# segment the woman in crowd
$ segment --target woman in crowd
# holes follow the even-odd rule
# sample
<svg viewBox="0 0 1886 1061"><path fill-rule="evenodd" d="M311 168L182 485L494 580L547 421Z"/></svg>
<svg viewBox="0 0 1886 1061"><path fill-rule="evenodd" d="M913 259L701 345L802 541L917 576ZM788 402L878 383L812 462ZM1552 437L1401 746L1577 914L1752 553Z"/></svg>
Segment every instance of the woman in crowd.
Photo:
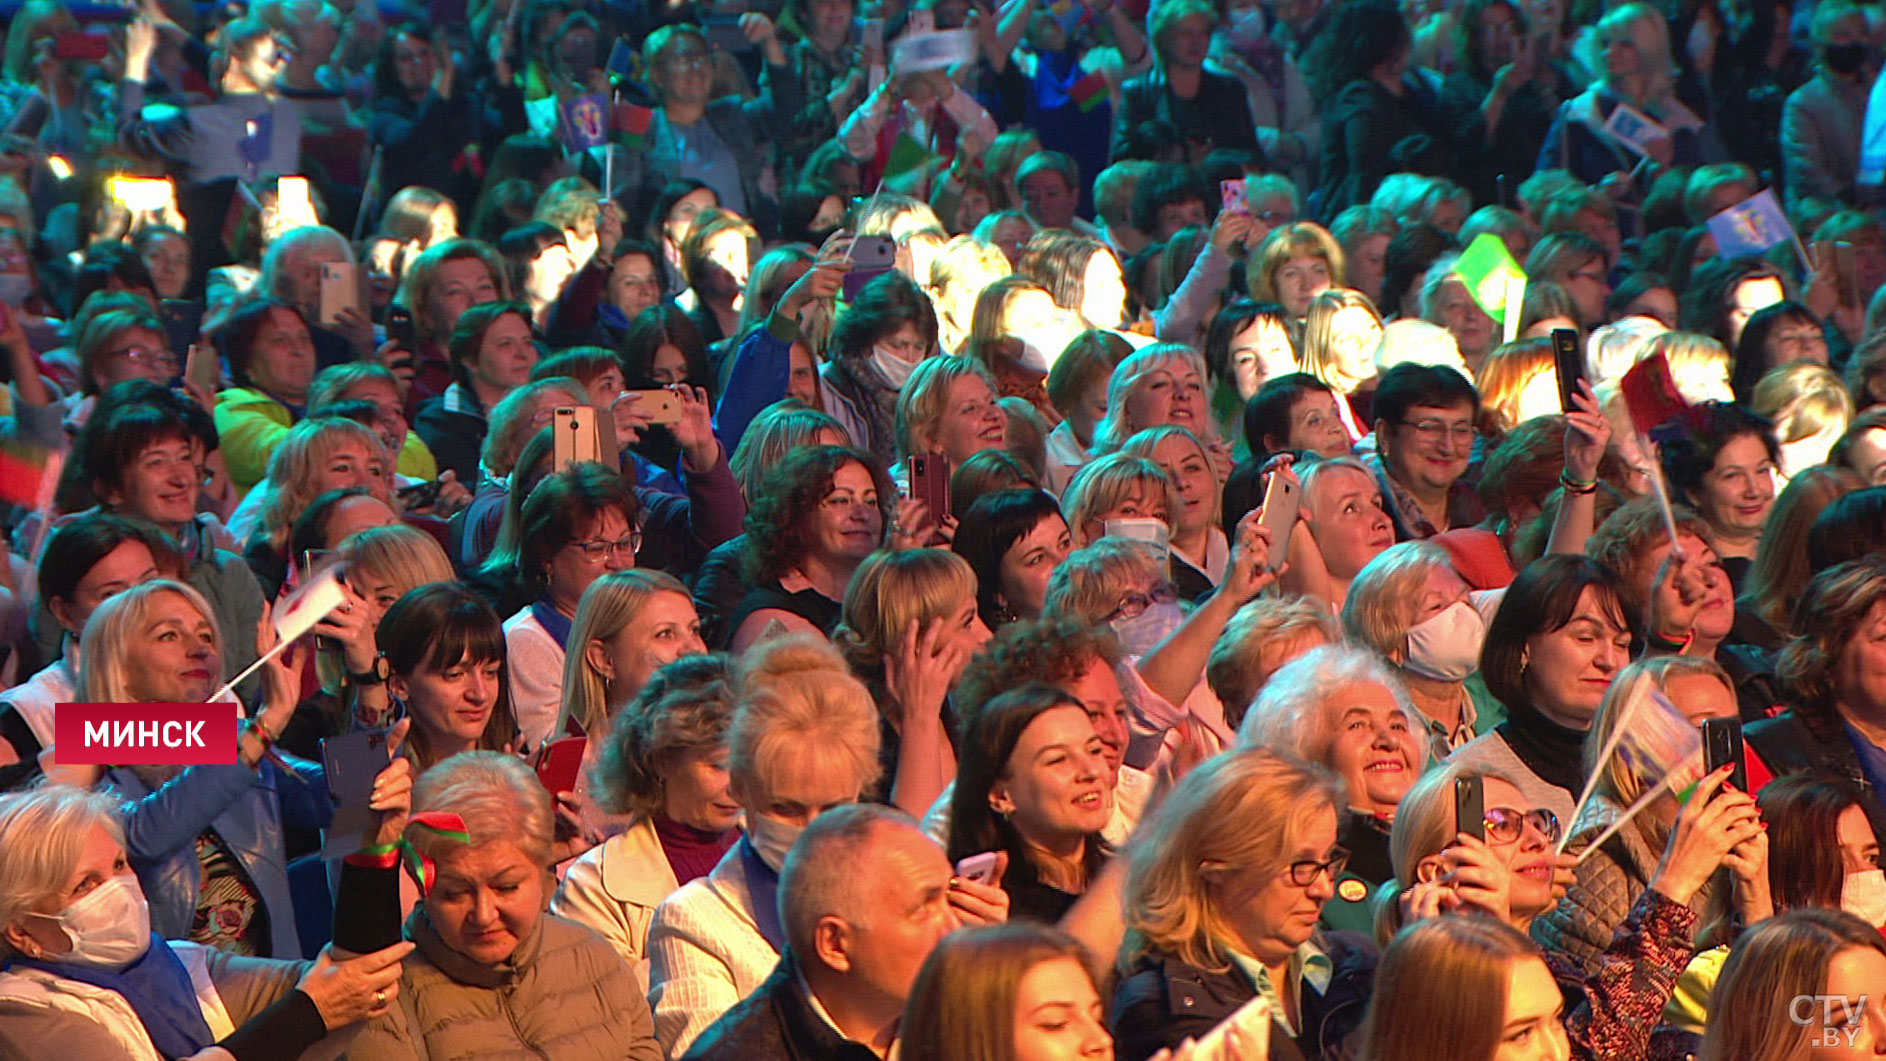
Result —
<svg viewBox="0 0 1886 1061"><path fill-rule="evenodd" d="M871 690L881 712L881 790L872 794L917 816L925 812L956 773L956 753L950 742L953 718L948 706L949 692L969 660L991 637L978 613L976 579L966 560L946 550L914 549L876 552L861 565L851 583L833 639L853 671Z"/></svg>
<svg viewBox="0 0 1886 1061"><path fill-rule="evenodd" d="M527 602L504 623L507 652L513 663L510 680L511 702L522 737L532 748L563 734L555 727L566 699L563 681L570 632L585 593L600 576L634 568L642 534L639 529L640 501L624 479L605 466L587 461L550 474L531 490L522 507L510 598Z"/></svg>
<svg viewBox="0 0 1886 1061"><path fill-rule="evenodd" d="M1428 541L1410 541L1391 546L1368 563L1351 583L1341 615L1347 637L1375 653L1393 669L1417 713L1412 719L1426 753L1436 763L1501 721L1504 710L1473 676L1478 670L1487 621L1444 547Z"/></svg>
<svg viewBox="0 0 1886 1061"><path fill-rule="evenodd" d="M1805 470L1825 463L1833 446L1845 433L1855 416L1854 400L1837 373L1824 364L1809 360L1785 363L1767 372L1754 386L1750 402L1751 410L1772 421L1780 452L1777 480L1784 485Z"/></svg>
<svg viewBox="0 0 1886 1061"><path fill-rule="evenodd" d="M1051 490L1064 490L1073 473L1088 461L1098 426L1104 421L1108 410L1108 393L1112 370L1133 351L1126 341L1113 332L1090 330L1073 339L1049 373L1047 383L1048 396L1062 420L1047 437L1047 487Z"/></svg>
<svg viewBox="0 0 1886 1061"><path fill-rule="evenodd" d="M1175 581L1188 599L1197 599L1223 581L1230 556L1230 542L1222 525L1222 491L1207 446L1187 428L1168 425L1137 432L1124 443L1121 452L1151 460L1162 468L1176 489L1179 503L1171 512L1170 556L1180 565L1174 571Z"/></svg>
<svg viewBox="0 0 1886 1061"><path fill-rule="evenodd" d="M1740 586L1759 550L1763 527L1774 501L1780 450L1770 422L1731 402L1703 402L1689 431L1661 445L1662 465L1672 494L1688 501L1709 527L1714 547L1734 583Z"/></svg>
<svg viewBox="0 0 1886 1061"><path fill-rule="evenodd" d="M457 582L427 584L406 593L383 612L375 634L386 662L388 693L402 704L414 723L404 752L420 772L461 750L500 750L517 746L518 729L511 705L502 623L488 605Z"/></svg>
<svg viewBox="0 0 1886 1061"><path fill-rule="evenodd" d="M1280 304L1294 340L1300 338L1304 320L1315 297L1344 282L1344 259L1340 245L1321 226L1305 221L1283 225L1271 231L1257 249L1247 271L1247 282L1251 298L1261 304Z"/></svg>
<svg viewBox="0 0 1886 1061"><path fill-rule="evenodd" d="M1343 780L1348 800L1336 840L1349 852L1349 865L1336 875L1334 901L1325 903L1320 922L1327 929L1367 932L1372 920L1367 895L1393 876L1388 839L1401 801L1419 775L1426 749L1417 734L1418 716L1400 684L1369 650L1345 645L1315 648L1273 672L1240 724L1237 740L1241 748L1262 748L1324 766Z"/></svg>
<svg viewBox="0 0 1886 1061"><path fill-rule="evenodd" d="M1101 241L1065 231L1048 231L1029 239L1015 270L1047 290L1057 308L1074 314L1091 329L1115 329L1125 322L1127 291L1122 268L1114 251Z"/></svg>
<svg viewBox="0 0 1886 1061"><path fill-rule="evenodd" d="M1044 608L1049 577L1073 548L1069 528L1054 497L1038 489L1010 489L984 494L961 515L950 549L967 560L975 576L979 614L985 626L992 631L1017 620L1039 618Z"/></svg>
<svg viewBox="0 0 1886 1061"><path fill-rule="evenodd" d="M1093 455L1098 456L1118 450L1133 433L1167 425L1186 428L1210 444L1215 454L1225 448L1213 434L1205 397L1206 373L1202 358L1188 347L1178 344L1157 344L1139 350L1119 363L1108 384L1106 416L1094 430ZM1229 468L1227 451L1220 459Z"/></svg>
<svg viewBox="0 0 1886 1061"><path fill-rule="evenodd" d="M1454 752L1454 758L1506 774L1518 784L1530 808L1550 809L1562 822L1570 822L1575 802L1588 774L1581 764L1586 736L1615 675L1627 663L1631 640L1630 623L1621 607L1619 576L1596 562L1578 556L1546 556L1518 572L1486 632L1479 665L1488 690L1506 708L1507 720Z"/></svg>
<svg viewBox="0 0 1886 1061"><path fill-rule="evenodd" d="M1239 298L1227 304L1214 317L1205 337L1203 355L1212 381L1210 404L1218 435L1241 443L1234 454L1240 461L1252 455L1241 427L1243 411L1268 380L1297 372L1297 357L1284 309L1276 303L1262 303Z"/></svg>
<svg viewBox="0 0 1886 1061"><path fill-rule="evenodd" d="M1734 352L1734 366L1731 383L1736 399L1745 403L1752 400L1757 382L1774 368L1797 361L1806 361L1827 365L1829 352L1821 321L1803 304L1789 300L1772 304L1749 315Z"/></svg>
<svg viewBox="0 0 1886 1061"><path fill-rule="evenodd" d="M1319 598L1340 611L1353 581L1370 561L1394 543L1394 529L1375 476L1353 457L1336 457L1312 463L1303 474L1300 498L1300 532L1291 534L1288 544L1288 565L1282 573L1285 590Z"/></svg>
<svg viewBox="0 0 1886 1061"><path fill-rule="evenodd" d="M1323 769L1268 749L1230 751L1197 767L1178 783L1140 843L1132 848L1126 895L1127 938L1121 952L1122 978L1110 1007L1120 1059L1140 1061L1202 1035L1261 992L1276 1001L1269 1030L1271 1056L1326 1057L1345 1049L1364 1018L1376 960L1375 948L1365 938L1319 932L1316 921L1349 857L1337 840L1343 782ZM1322 970L1316 977L1305 974L1312 962Z"/></svg>
<svg viewBox="0 0 1886 1061"><path fill-rule="evenodd" d="M316 376L309 392L308 415L319 416L347 402L369 402L375 411L374 426L388 452L396 456L395 472L401 477L401 485L440 479L438 464L423 440L411 427L407 419L397 377L382 365L372 362L351 362L326 368ZM459 484L454 474L451 481L441 487L442 497L450 495L460 499L444 507L450 512L462 507L478 484L475 480Z"/></svg>
<svg viewBox="0 0 1886 1061"><path fill-rule="evenodd" d="M408 410L415 410L426 400L443 394L454 380L452 361L446 352L461 315L471 306L510 299L511 293L503 259L483 244L468 239L449 239L429 247L406 267L394 305L410 314L415 349L397 353L399 347L382 347L381 356L398 373L400 359L410 362L413 371L407 397Z"/></svg>
<svg viewBox="0 0 1886 1061"><path fill-rule="evenodd" d="M1376 971L1376 991L1364 1029L1360 1056L1371 1061L1406 1058L1416 1061L1503 1061L1520 1058L1557 1060L1594 1056L1587 1050L1574 1051L1566 1032L1563 996L1536 944L1512 928L1487 918L1446 917L1422 921L1399 934L1386 950Z"/></svg>
<svg viewBox="0 0 1886 1061"><path fill-rule="evenodd" d="M653 672L607 731L596 767L586 776L606 813L628 816L629 826L572 863L552 902L552 912L589 926L608 940L646 988L648 976L647 936L656 907L681 886L708 874L738 839L742 808L731 796L728 766L728 733L735 705L732 664L724 654L685 656Z"/></svg>
<svg viewBox="0 0 1886 1061"><path fill-rule="evenodd" d="M1321 102L1324 139L1319 208L1324 218L1331 218L1350 205L1369 202L1384 177L1401 169L1428 172L1445 153L1439 132L1430 121L1408 79L1412 43L1409 28L1394 5L1380 1L1347 6L1334 13L1319 40L1318 61L1307 67L1317 72L1311 83Z"/></svg>
<svg viewBox="0 0 1886 1061"><path fill-rule="evenodd" d="M235 386L218 393L216 409L217 427L230 476L240 490L248 490L262 480L271 456L307 409L309 389L316 372L315 348L302 312L285 302L265 298L245 306L230 317L218 333L218 345Z"/></svg>
<svg viewBox="0 0 1886 1061"><path fill-rule="evenodd" d="M760 497L753 502L746 523L751 548L750 589L725 626L732 650L738 655L776 623L785 631L828 634L838 621L841 602L859 564L882 544L884 527L889 523L894 489L872 459L852 448L816 445L796 450L765 474Z"/></svg>
<svg viewBox="0 0 1886 1061"><path fill-rule="evenodd" d="M599 576L585 589L568 633L568 643L577 649L566 654L560 705L550 739L579 734L590 740L585 763L595 763L610 743L615 719L660 669L682 657L705 654L697 618L685 585L665 572L626 568ZM579 780L579 792L588 787Z"/></svg>
<svg viewBox="0 0 1886 1061"><path fill-rule="evenodd" d="M1113 794L1104 745L1084 705L1065 690L1033 682L1001 694L975 708L963 728L959 773L952 798L948 853L953 864L978 853L1007 853L1007 867L1001 879L1013 918L1053 923L1063 918L1085 890L1095 885L1113 851L1100 834L1112 814Z"/></svg>
<svg viewBox="0 0 1886 1061"><path fill-rule="evenodd" d="M895 408L898 453L902 457L942 453L951 469L960 468L972 455L989 449L1003 449L1007 441L1007 419L997 400L996 378L980 363L965 357L935 357L918 364L898 396Z"/></svg>
<svg viewBox="0 0 1886 1061"><path fill-rule="evenodd" d="M1602 57L1601 76L1584 93L1563 103L1540 148L1536 169L1566 169L1579 181L1591 185L1620 183L1634 164L1629 150L1622 151L1601 128L1618 105L1628 104L1658 123L1669 135L1651 141L1652 156L1660 165L1693 165L1720 160L1722 145L1700 116L1678 100L1668 24L1656 8L1633 2L1610 11L1597 25L1594 36Z"/></svg>
<svg viewBox="0 0 1886 1061"><path fill-rule="evenodd" d="M1079 941L1055 929L1028 921L953 933L938 943L916 978L899 1031L899 1055L908 1061L1052 1061L1059 1058L1111 1057L1112 1042L1088 953Z"/></svg>
<svg viewBox="0 0 1886 1061"><path fill-rule="evenodd" d="M471 306L460 314L451 332L447 348L452 380L441 395L424 402L413 419L414 429L425 441L441 468L452 470L460 482L478 481L478 453L486 436L488 412L517 388L527 383L539 356L531 334L531 310L521 302L495 301Z"/></svg>
<svg viewBox="0 0 1886 1061"><path fill-rule="evenodd" d="M345 960L326 950L313 962L240 958L224 951L152 933L152 910L128 864L128 839L119 796L59 784L0 798L0 952L8 961L0 980L0 1047L11 1056L34 1056L53 1044L75 1056L103 1059L161 1057L208 1061L220 1058L298 1055L305 1049L344 1050L360 1023L379 1017L398 1002L402 961L413 948L404 942ZM375 802L396 830L405 817L406 789Z"/></svg>
<svg viewBox="0 0 1886 1061"><path fill-rule="evenodd" d="M433 185L446 191L457 204L457 210L469 213L479 191L475 178L484 168L466 165L465 157L476 158L481 147L492 149L508 134L526 131L524 101L508 57L499 57L491 68L491 80L474 81L455 52L440 49L424 25L406 23L385 34L374 67L373 109L367 123L368 135L383 162L382 187L404 189L411 185ZM504 38L495 35L489 41L495 53Z"/></svg>
<svg viewBox="0 0 1886 1061"><path fill-rule="evenodd" d="M508 231L497 241L496 248L509 264L511 286L521 302L529 307L531 323L540 328L548 327L551 307L577 268L562 230L547 222L534 221Z"/></svg>
<svg viewBox="0 0 1886 1061"><path fill-rule="evenodd" d="M1124 453L1113 453L1097 459L1080 469L1063 495L1062 505L1075 548L1082 548L1109 534L1108 522L1124 522L1113 531L1150 539L1170 536L1170 514L1182 503L1170 478L1154 461Z"/></svg>
<svg viewBox="0 0 1886 1061"><path fill-rule="evenodd" d="M823 377L829 397L824 410L839 420L856 446L887 466L895 457L896 432L894 427L896 399L918 363L937 351L936 313L928 297L912 281L893 271L870 281L837 320L831 335Z"/></svg>
<svg viewBox="0 0 1886 1061"><path fill-rule="evenodd" d="M1053 424L1060 420L1046 392L1046 381L1051 370L1074 335L1044 286L1022 276L1002 276L990 283L976 299L973 320L959 352L990 370L999 395L1023 398Z"/></svg>
<svg viewBox="0 0 1886 1061"><path fill-rule="evenodd" d="M1310 302L1299 349L1302 368L1344 399L1338 406L1352 441L1360 441L1374 422L1372 408L1375 386L1380 381L1374 358L1383 334L1382 320L1372 304L1358 292L1338 288L1321 293Z"/></svg>
<svg viewBox="0 0 1886 1061"><path fill-rule="evenodd" d="M1751 929L1738 940L1712 998L1714 1014L1699 1057L1704 1061L1775 1061L1812 1052L1830 1038L1850 1056L1877 1055L1886 1038L1886 1018L1879 1013L1876 991L1886 979L1886 945L1877 929L1848 914L1803 908L1789 912ZM1776 1009L1779 1000L1803 997L1828 1000L1829 1006L1815 1005L1807 1022L1792 1021ZM1857 998L1867 996L1870 1008L1858 1012ZM1843 1011L1833 1000L1846 1000L1848 1008Z"/></svg>
<svg viewBox="0 0 1886 1061"><path fill-rule="evenodd" d="M520 759L490 750L455 753L423 773L412 789L414 821L406 826L406 840L423 859L422 900L405 922L405 935L415 946L400 976L401 1003L379 1015L351 1046L348 1056L375 1061L498 1052L620 1057L649 1061L662 1058L647 1004L628 965L592 930L545 912L546 869L553 859L555 821L550 794Z"/></svg>
<svg viewBox="0 0 1886 1061"><path fill-rule="evenodd" d="M244 549L244 558L265 593L273 597L287 581L294 522L314 499L334 490L362 488L390 508L393 502L389 484L391 462L377 434L355 421L323 416L297 424L282 441L269 461L269 475L254 491L259 497L256 525ZM241 528L243 520L231 521Z"/></svg>
<svg viewBox="0 0 1886 1061"><path fill-rule="evenodd" d="M835 650L802 637L771 641L743 657L728 763L732 797L745 811L745 834L706 876L681 886L656 908L648 933L649 993L664 1051L679 1057L705 1029L767 978L785 945L774 897L786 853L805 826L827 808L857 801L878 775L878 715L864 686L850 675Z"/></svg>

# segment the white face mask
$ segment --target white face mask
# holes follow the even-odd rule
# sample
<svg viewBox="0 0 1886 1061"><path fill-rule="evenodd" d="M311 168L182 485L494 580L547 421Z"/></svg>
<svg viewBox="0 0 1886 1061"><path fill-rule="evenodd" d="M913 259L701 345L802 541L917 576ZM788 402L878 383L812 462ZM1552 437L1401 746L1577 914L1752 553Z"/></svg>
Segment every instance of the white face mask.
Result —
<svg viewBox="0 0 1886 1061"><path fill-rule="evenodd" d="M758 812L749 812L746 816L747 838L763 862L777 873L781 871L785 857L803 830L803 826L789 825L778 821Z"/></svg>
<svg viewBox="0 0 1886 1061"><path fill-rule="evenodd" d="M128 873L112 878L69 906L59 915L33 914L58 922L70 945L70 951L62 955L48 955L49 959L61 963L108 969L119 969L138 959L148 950L152 936L149 909L136 877Z"/></svg>
<svg viewBox="0 0 1886 1061"><path fill-rule="evenodd" d="M1455 682L1463 680L1478 667L1486 626L1479 612L1467 601L1457 601L1433 616L1409 629L1406 635L1407 657L1404 666L1413 673L1440 681Z"/></svg>
<svg viewBox="0 0 1886 1061"><path fill-rule="evenodd" d="M1151 603L1137 616L1115 619L1110 624L1118 636L1124 653L1132 657L1143 656L1167 638L1184 621L1184 614L1178 603Z"/></svg>
<svg viewBox="0 0 1886 1061"><path fill-rule="evenodd" d="M908 361L881 347L873 347L872 360L891 389L901 391L913 372L917 362Z"/></svg>
<svg viewBox="0 0 1886 1061"><path fill-rule="evenodd" d="M32 277L26 274L0 274L0 301L9 306L16 307L22 305L32 292Z"/></svg>
<svg viewBox="0 0 1886 1061"><path fill-rule="evenodd" d="M1840 907L1845 911L1855 915L1876 928L1886 924L1886 871L1875 869L1848 873L1843 884Z"/></svg>

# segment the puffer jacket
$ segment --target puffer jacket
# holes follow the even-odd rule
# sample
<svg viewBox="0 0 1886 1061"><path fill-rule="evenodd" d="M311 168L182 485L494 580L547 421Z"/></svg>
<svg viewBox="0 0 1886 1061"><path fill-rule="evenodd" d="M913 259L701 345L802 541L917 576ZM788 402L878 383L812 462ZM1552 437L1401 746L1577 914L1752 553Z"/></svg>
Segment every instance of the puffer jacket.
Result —
<svg viewBox="0 0 1886 1061"><path fill-rule="evenodd" d="M1661 852L1652 848L1638 829L1628 826L1620 830L1575 870L1577 880L1556 908L1535 919L1530 934L1549 954L1560 957L1587 977L1600 972L1602 954L1612 945L1614 936L1644 892L1661 859ZM1620 816L1623 808L1605 797L1593 797L1574 825L1569 850L1579 850ZM1700 916L1705 916L1719 888L1718 877L1713 877L1686 905Z"/></svg>
<svg viewBox="0 0 1886 1061"><path fill-rule="evenodd" d="M192 767L156 787L130 767L108 769L103 782L127 802L124 826L127 856L149 904L153 928L167 939L188 939L202 883L202 870L194 841L211 829L232 854L260 898L269 925L269 958L298 959L301 953L287 876L283 828L324 829L332 819L332 803L322 766L286 756L287 770L267 759L257 770L239 764Z"/></svg>
<svg viewBox="0 0 1886 1061"><path fill-rule="evenodd" d="M634 1061L663 1061L650 1010L631 971L605 940L587 928L546 912L508 960L495 966L477 962L448 947L428 919L423 903L408 918L405 933L418 947L404 962L397 1004L367 1027L349 1050L350 1061L451 1061L455 1059L630 1059Z"/></svg>

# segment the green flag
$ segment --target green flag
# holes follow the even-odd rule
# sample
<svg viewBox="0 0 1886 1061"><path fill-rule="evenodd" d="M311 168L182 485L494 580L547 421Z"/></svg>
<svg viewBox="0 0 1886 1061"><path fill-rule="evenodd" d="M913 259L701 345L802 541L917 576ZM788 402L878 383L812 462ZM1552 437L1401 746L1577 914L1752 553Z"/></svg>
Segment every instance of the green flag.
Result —
<svg viewBox="0 0 1886 1061"><path fill-rule="evenodd" d="M885 164L883 176L887 178L895 177L922 167L929 161L930 156L921 143L906 133L899 133Z"/></svg>
<svg viewBox="0 0 1886 1061"><path fill-rule="evenodd" d="M1505 324L1510 291L1518 289L1513 280L1523 285L1527 276L1512 256L1503 240L1495 233L1488 232L1478 235L1456 262L1454 273L1461 278L1470 294L1481 309L1497 322ZM1512 306L1516 315L1520 307Z"/></svg>

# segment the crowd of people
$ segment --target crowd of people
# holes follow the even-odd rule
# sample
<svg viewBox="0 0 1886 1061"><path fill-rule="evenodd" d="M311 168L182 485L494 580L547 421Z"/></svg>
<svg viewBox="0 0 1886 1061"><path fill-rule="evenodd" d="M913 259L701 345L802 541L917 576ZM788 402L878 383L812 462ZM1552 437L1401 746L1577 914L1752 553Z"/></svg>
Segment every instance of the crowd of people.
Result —
<svg viewBox="0 0 1886 1061"><path fill-rule="evenodd" d="M1777 1061L1886 1053L1886 221L1881 12L1846 0L1561 3L1556 0L430 0L23 2L6 21L0 108L0 932L0 1057L155 1061L305 1057L1212 1061L1245 1056L1382 1061ZM84 766L59 754L58 704L240 703L234 763ZM338 602L286 645L277 618L317 582Z"/></svg>

